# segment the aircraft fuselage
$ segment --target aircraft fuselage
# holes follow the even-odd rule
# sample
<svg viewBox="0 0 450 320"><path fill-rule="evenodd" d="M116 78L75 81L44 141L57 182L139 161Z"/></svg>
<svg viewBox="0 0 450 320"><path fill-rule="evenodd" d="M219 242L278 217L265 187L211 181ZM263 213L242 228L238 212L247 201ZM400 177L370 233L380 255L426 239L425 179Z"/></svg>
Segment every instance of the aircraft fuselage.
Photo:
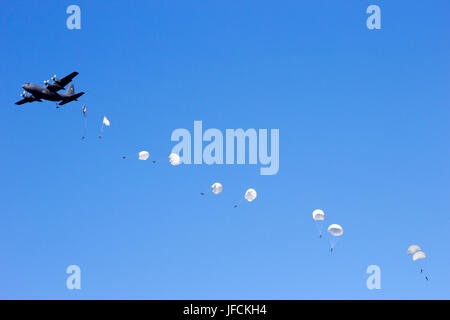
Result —
<svg viewBox="0 0 450 320"><path fill-rule="evenodd" d="M29 83L27 83L22 86L23 89L34 96L34 97L38 99L42 99L52 101L60 101L64 99L65 97L66 96L55 92L53 92L44 87L39 86L35 84Z"/></svg>

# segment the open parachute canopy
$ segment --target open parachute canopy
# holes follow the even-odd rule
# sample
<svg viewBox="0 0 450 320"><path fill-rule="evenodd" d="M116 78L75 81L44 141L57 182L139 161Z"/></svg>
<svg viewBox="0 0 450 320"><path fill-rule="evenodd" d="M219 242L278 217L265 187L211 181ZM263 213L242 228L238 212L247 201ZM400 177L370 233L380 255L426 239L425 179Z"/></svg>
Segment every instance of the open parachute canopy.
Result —
<svg viewBox="0 0 450 320"><path fill-rule="evenodd" d="M215 183L211 186L212 190L213 193L215 194L219 194L223 191L223 187L221 183L217 182Z"/></svg>
<svg viewBox="0 0 450 320"><path fill-rule="evenodd" d="M255 198L256 200L257 194L256 190L255 190L251 188L247 190L245 194L245 199L250 202L252 202Z"/></svg>
<svg viewBox="0 0 450 320"><path fill-rule="evenodd" d="M314 220L317 221L321 221L325 220L325 215L323 211L319 209L317 209L313 211L312 215Z"/></svg>
<svg viewBox="0 0 450 320"><path fill-rule="evenodd" d="M144 160L144 161L148 159L150 155L149 156L149 152L145 151L140 151L139 154L139 160Z"/></svg>
<svg viewBox="0 0 450 320"><path fill-rule="evenodd" d="M424 259L426 258L426 254L422 251L419 251L414 253L412 258L414 262L415 261L420 260L420 259Z"/></svg>
<svg viewBox="0 0 450 320"><path fill-rule="evenodd" d="M408 255L413 254L417 252L423 250L420 247L420 246L413 244L415 245L412 245L408 247L408 252L407 250Z"/></svg>
<svg viewBox="0 0 450 320"><path fill-rule="evenodd" d="M328 227L328 232L333 236L337 237L342 236L343 232L343 228L339 225L337 224L333 224Z"/></svg>
<svg viewBox="0 0 450 320"><path fill-rule="evenodd" d="M179 155L174 153L171 153L169 156L169 160L171 165L176 166L180 164L181 164L181 159Z"/></svg>

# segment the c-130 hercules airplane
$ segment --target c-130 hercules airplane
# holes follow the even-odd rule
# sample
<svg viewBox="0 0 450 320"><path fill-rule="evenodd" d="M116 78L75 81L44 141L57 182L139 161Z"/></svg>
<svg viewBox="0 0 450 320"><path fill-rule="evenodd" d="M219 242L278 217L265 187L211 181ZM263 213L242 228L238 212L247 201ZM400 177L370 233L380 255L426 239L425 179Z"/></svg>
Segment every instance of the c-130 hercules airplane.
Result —
<svg viewBox="0 0 450 320"><path fill-rule="evenodd" d="M78 75L78 72L74 72L61 79L57 79L56 75L52 77L53 83L49 83L49 80L44 81L45 88L35 84L29 83L24 84L22 87L25 91L20 95L24 98L14 104L21 105L25 103L36 101L42 102L41 98L42 99L50 101L60 101L59 106L63 105L72 101L77 101L78 98L84 94L85 92L75 93L73 84L70 85L65 93L58 93L58 91L64 89L65 86L72 81L73 78ZM31 93L27 96L26 92Z"/></svg>

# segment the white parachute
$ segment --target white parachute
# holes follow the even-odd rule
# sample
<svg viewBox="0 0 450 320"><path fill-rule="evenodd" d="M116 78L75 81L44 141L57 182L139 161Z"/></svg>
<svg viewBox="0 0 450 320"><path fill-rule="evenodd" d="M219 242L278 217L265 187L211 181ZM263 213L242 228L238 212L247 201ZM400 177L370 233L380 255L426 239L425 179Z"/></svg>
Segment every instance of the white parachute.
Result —
<svg viewBox="0 0 450 320"><path fill-rule="evenodd" d="M109 127L110 126L110 122L108 118L105 116L104 116L103 120L103 124L104 126L108 126Z"/></svg>
<svg viewBox="0 0 450 320"><path fill-rule="evenodd" d="M428 275L425 271L426 261L427 256L424 251L422 251L421 247L417 245L411 245L408 249L408 255L412 255L412 261L416 264L420 271L420 273L425 274L425 278L427 281L429 280Z"/></svg>
<svg viewBox="0 0 450 320"><path fill-rule="evenodd" d="M313 214L313 219L316 221L321 221L325 220L325 215L323 211L319 209L317 209L313 211L312 216Z"/></svg>
<svg viewBox="0 0 450 320"><path fill-rule="evenodd" d="M339 237L342 236L343 232L343 228L339 225L337 224L333 224L328 227L328 231L331 235L335 237Z"/></svg>
<svg viewBox="0 0 450 320"><path fill-rule="evenodd" d="M99 136L98 136L100 140L102 138L103 130L105 126L109 127L110 126L110 122L108 118L105 115L102 122L102 125Z"/></svg>
<svg viewBox="0 0 450 320"><path fill-rule="evenodd" d="M415 261L422 259L425 259L426 257L426 256L425 252L421 251L418 251L413 254L412 260Z"/></svg>
<svg viewBox="0 0 450 320"><path fill-rule="evenodd" d="M126 159L130 157L135 159L136 155L138 159L139 160L143 160L143 161L147 160L150 156L149 152L144 150L138 152L137 156L136 153L127 155L123 155L122 158L122 159Z"/></svg>
<svg viewBox="0 0 450 320"><path fill-rule="evenodd" d="M251 202L256 199L257 195L257 194L256 190L255 190L251 188L247 190L245 194L245 199L249 202Z"/></svg>
<svg viewBox="0 0 450 320"><path fill-rule="evenodd" d="M248 202L251 202L256 199L257 195L257 193L255 189L251 188L247 190L246 191L244 197ZM234 208L236 208L240 205L242 200L240 200L236 205L235 203Z"/></svg>
<svg viewBox="0 0 450 320"><path fill-rule="evenodd" d="M408 253L408 255L413 254L417 252L423 250L420 247L420 246L414 244L410 246L409 246L407 251Z"/></svg>
<svg viewBox="0 0 450 320"><path fill-rule="evenodd" d="M177 165L181 164L181 159L179 155L174 153L171 153L169 156L169 160L171 165L175 166L179 166Z"/></svg>
<svg viewBox="0 0 450 320"><path fill-rule="evenodd" d="M317 209L313 211L312 215L316 225L317 226L320 238L322 238L322 234L323 226L325 218L325 214L321 209Z"/></svg>
<svg viewBox="0 0 450 320"><path fill-rule="evenodd" d="M338 240L343 234L343 228L338 224L331 224L328 228L328 232L331 236L330 240L330 244L331 248L330 247L331 254Z"/></svg>
<svg viewBox="0 0 450 320"><path fill-rule="evenodd" d="M148 159L150 155L148 151L140 151L139 154L139 160L143 160L144 161Z"/></svg>
<svg viewBox="0 0 450 320"><path fill-rule="evenodd" d="M216 182L211 186L212 190L212 193L216 194L220 194L223 190L223 187L221 183L217 182Z"/></svg>

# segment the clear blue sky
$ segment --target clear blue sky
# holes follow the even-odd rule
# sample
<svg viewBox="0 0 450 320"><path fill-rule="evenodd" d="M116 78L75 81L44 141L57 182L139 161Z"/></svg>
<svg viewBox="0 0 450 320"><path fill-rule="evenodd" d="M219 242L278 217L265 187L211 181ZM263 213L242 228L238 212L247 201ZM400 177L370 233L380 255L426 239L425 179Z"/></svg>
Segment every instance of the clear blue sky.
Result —
<svg viewBox="0 0 450 320"><path fill-rule="evenodd" d="M40 298L75 299L111 298L188 299L252 298L261 299L339 298L375 299L389 298L450 298L449 103L450 3L446 1L260 1L237 1L11 1L3 3L0 13L1 64L0 93L2 112L0 119L0 298ZM280 128L280 170L276 176L259 176L259 166L171 166L165 162L155 165L148 161L123 161L120 155L146 149L156 158L166 158L172 147L169 134L178 127L192 129L194 120L202 120L205 128ZM74 81L75 89L87 92L82 98L58 111L50 101L16 106L23 82L41 83L56 73L60 77L73 71L81 73ZM340 223L346 230L332 257L326 239L319 239L310 213L318 207L325 211L328 223ZM426 282L405 252L413 242L422 246L428 255L427 269L432 281ZM82 271L82 290L69 291L65 286L67 265L78 264ZM381 6L382 30L367 30L365 8L372 3ZM367 290L365 269L374 263L382 268L381 290ZM82 30L66 29L66 7L78 3L82 14ZM249 186L257 189L259 198L236 209L231 208ZM225 186L220 197L198 195L217 180ZM83 125L80 106L88 107L88 139L82 143ZM104 113L112 121L102 140L97 139Z"/></svg>

